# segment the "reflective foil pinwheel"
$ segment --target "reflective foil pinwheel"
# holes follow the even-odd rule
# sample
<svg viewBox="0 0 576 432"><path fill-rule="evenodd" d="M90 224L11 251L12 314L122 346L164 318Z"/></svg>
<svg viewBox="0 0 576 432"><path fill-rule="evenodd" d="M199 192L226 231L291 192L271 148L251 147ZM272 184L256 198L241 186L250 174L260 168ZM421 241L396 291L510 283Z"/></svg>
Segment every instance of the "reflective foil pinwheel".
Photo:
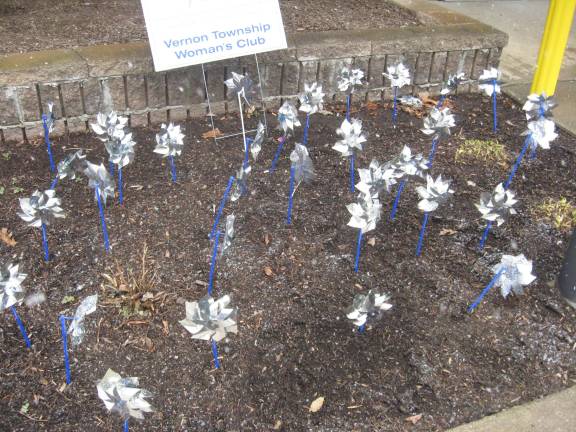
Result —
<svg viewBox="0 0 576 432"><path fill-rule="evenodd" d="M394 306L387 301L391 298L388 294L380 294L372 290L370 290L365 294L360 293L355 295L352 305L347 309L346 314L347 318L353 321L354 325L358 326L362 331L365 326L369 317L376 317L383 311L389 310Z"/></svg>
<svg viewBox="0 0 576 432"><path fill-rule="evenodd" d="M309 155L308 150L303 144L296 143L295 148L290 155L291 164L290 173L289 194L287 216L286 223L290 226L292 219L293 195L297 186L303 181L307 183L312 181L315 175L312 161Z"/></svg>
<svg viewBox="0 0 576 432"><path fill-rule="evenodd" d="M95 198L98 204L101 224L103 233L104 243L106 251L109 251L109 242L107 228L104 213L104 208L108 197L114 197L114 190L115 188L114 181L106 169L103 164L97 165L87 161L84 173L89 178L89 187L94 188Z"/></svg>
<svg viewBox="0 0 576 432"><path fill-rule="evenodd" d="M437 148L440 139L448 137L450 134L450 128L455 126L455 121L454 117L450 112L450 108L445 108L439 109L434 107L423 121L423 127L421 130L424 134L433 136L432 147L428 159L430 168L432 165Z"/></svg>
<svg viewBox="0 0 576 432"><path fill-rule="evenodd" d="M71 321L71 323L68 329L68 333L71 338L71 342L73 346L79 345L82 341L85 335L84 320L86 316L96 311L98 299L98 295L94 294L86 297L77 308Z"/></svg>
<svg viewBox="0 0 576 432"><path fill-rule="evenodd" d="M362 151L364 143L367 141L365 136L362 132L362 121L357 119L352 119L351 123L346 118L335 132L341 137L332 148L341 154L342 157L349 159L350 171L350 191L355 192L355 159L357 151Z"/></svg>
<svg viewBox="0 0 576 432"><path fill-rule="evenodd" d="M363 194L369 194L374 198L378 198L380 193L384 190L390 193L391 187L397 183L396 168L389 162L383 165L382 165L376 160L372 160L370 163L368 168L359 168L358 171L360 177L360 181L356 185L356 189Z"/></svg>
<svg viewBox="0 0 576 432"><path fill-rule="evenodd" d="M542 117L549 118L553 117L552 109L554 109L557 105L556 99L552 96L547 96L546 93L538 94L534 94L529 95L527 99L522 108L526 113L527 120L536 120Z"/></svg>
<svg viewBox="0 0 576 432"><path fill-rule="evenodd" d="M160 132L156 136L156 142L157 144L154 150L154 153L160 154L163 158L168 157L170 161L171 169L172 181L176 183L177 177L174 157L181 155L184 144L183 140L185 136L181 131L181 126L170 123L167 125L162 123Z"/></svg>
<svg viewBox="0 0 576 432"><path fill-rule="evenodd" d="M496 222L497 226L499 226L503 224L509 215L516 215L516 210L512 207L517 203L514 192L505 189L502 182L496 186L494 191L490 193L486 192L481 193L480 202L475 205L481 214L482 218L490 222Z"/></svg>
<svg viewBox="0 0 576 432"><path fill-rule="evenodd" d="M341 68L341 70L337 78L337 82L338 90L347 94L350 94L354 92L354 90L361 88L363 84L362 80L364 79L364 72L359 69L354 69L347 67Z"/></svg>
<svg viewBox="0 0 576 432"><path fill-rule="evenodd" d="M360 193L357 198L357 202L347 205L347 210L352 215L347 225L358 229L358 234L354 268L354 272L358 272L363 235L375 229L377 222L380 220L382 207L378 198L374 198L371 194Z"/></svg>
<svg viewBox="0 0 576 432"><path fill-rule="evenodd" d="M295 107L291 102L285 101L278 111L278 115L279 129L283 130L285 135L294 134L294 127L302 126L298 118L298 113Z"/></svg>
<svg viewBox="0 0 576 432"><path fill-rule="evenodd" d="M16 310L16 306L21 305L24 299L25 293L22 283L27 276L27 275L19 272L19 265L8 264L4 265L0 265L0 312L10 308L28 349L31 347L31 343L27 333L25 327Z"/></svg>
<svg viewBox="0 0 576 432"><path fill-rule="evenodd" d="M227 88L228 96L229 98L236 97L240 100L241 97L247 103L245 104L251 105L252 100L257 97L257 93L258 85L254 83L247 72L245 75L239 74L235 72L231 72L232 77L226 80L225 84Z"/></svg>

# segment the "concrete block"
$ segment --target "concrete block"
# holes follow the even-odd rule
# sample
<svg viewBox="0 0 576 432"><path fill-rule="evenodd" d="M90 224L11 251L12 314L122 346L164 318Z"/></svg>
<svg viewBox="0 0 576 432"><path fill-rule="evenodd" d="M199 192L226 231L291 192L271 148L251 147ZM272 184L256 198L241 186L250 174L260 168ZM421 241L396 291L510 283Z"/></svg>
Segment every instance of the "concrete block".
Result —
<svg viewBox="0 0 576 432"><path fill-rule="evenodd" d="M318 74L319 62L315 61L302 61L301 64L300 76L298 90L298 94L304 90L304 84L310 84L313 82L318 81Z"/></svg>
<svg viewBox="0 0 576 432"><path fill-rule="evenodd" d="M297 94L300 86L299 82L300 78L300 67L301 67L299 62L289 62L283 64L282 79L282 90L281 94L284 96L289 96Z"/></svg>
<svg viewBox="0 0 576 432"><path fill-rule="evenodd" d="M82 103L82 97L80 89L80 83L76 81L71 82L67 82L60 84L60 89L62 96L65 114L66 117L70 117L82 115L84 111Z"/></svg>
<svg viewBox="0 0 576 432"><path fill-rule="evenodd" d="M144 75L127 75L126 88L128 101L128 105L131 110L141 110L147 107L146 99L146 95L147 91L146 87L146 83Z"/></svg>
<svg viewBox="0 0 576 432"><path fill-rule="evenodd" d="M20 116L22 121L35 121L41 119L40 114L40 110L38 97L37 90L35 85L28 86L17 87L18 103L20 112Z"/></svg>
<svg viewBox="0 0 576 432"><path fill-rule="evenodd" d="M202 70L200 66L193 66L193 67L167 72L168 104L172 106L180 105L184 106L188 106L204 102L204 81L202 75Z"/></svg>
<svg viewBox="0 0 576 432"><path fill-rule="evenodd" d="M147 89L147 106L151 108L156 108L165 107L167 103L166 96L166 87L165 74L161 73L155 73L146 75Z"/></svg>
<svg viewBox="0 0 576 432"><path fill-rule="evenodd" d="M428 52L422 52L418 54L414 74L414 84L424 84L429 82L433 56L434 53Z"/></svg>
<svg viewBox="0 0 576 432"><path fill-rule="evenodd" d="M102 101L104 112L117 111L123 111L127 108L126 99L125 85L123 77L114 77L101 80L102 96Z"/></svg>
<svg viewBox="0 0 576 432"><path fill-rule="evenodd" d="M448 54L447 52L435 52L433 54L431 67L430 72L429 82L434 83L442 83L445 79L444 74L446 67L446 65Z"/></svg>
<svg viewBox="0 0 576 432"><path fill-rule="evenodd" d="M5 87L0 89L0 126L10 125L19 123L20 119L18 111L18 107L17 90L13 87Z"/></svg>

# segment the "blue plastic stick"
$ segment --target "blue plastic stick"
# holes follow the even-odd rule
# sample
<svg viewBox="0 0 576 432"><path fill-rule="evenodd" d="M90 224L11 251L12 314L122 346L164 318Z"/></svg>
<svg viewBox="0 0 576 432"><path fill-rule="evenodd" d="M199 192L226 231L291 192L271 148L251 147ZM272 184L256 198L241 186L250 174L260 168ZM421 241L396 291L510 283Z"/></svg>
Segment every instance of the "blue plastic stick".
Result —
<svg viewBox="0 0 576 432"><path fill-rule="evenodd" d="M497 84L496 79L492 80L493 88L492 100L493 110L493 132L497 132L497 99L496 88Z"/></svg>
<svg viewBox="0 0 576 432"><path fill-rule="evenodd" d="M226 189L222 198L220 202L216 217L211 231L209 237L211 240L215 234L226 202L231 188L235 179L232 175L229 179Z"/></svg>
<svg viewBox="0 0 576 432"><path fill-rule="evenodd" d="M114 167L114 163L111 161L109 161L109 168L111 176L114 177L114 173L115 171Z"/></svg>
<svg viewBox="0 0 576 432"><path fill-rule="evenodd" d="M71 382L71 373L69 360L68 349L68 339L66 322L68 318L64 316L60 316L61 334L63 346L64 360L66 376L66 383L69 385Z"/></svg>
<svg viewBox="0 0 576 432"><path fill-rule="evenodd" d="M439 137L437 136L436 136L433 138L431 150L428 159L428 167L431 168L432 166L435 155L439 141Z"/></svg>
<svg viewBox="0 0 576 432"><path fill-rule="evenodd" d="M483 250L485 243L487 239L492 226L492 222L490 221L488 221L487 225L484 231L479 245L479 249L480 251Z"/></svg>
<svg viewBox="0 0 576 432"><path fill-rule="evenodd" d="M124 422L123 431L124 432L129 432L129 421L127 418Z"/></svg>
<svg viewBox="0 0 576 432"><path fill-rule="evenodd" d="M402 180L399 185L398 188L397 192L393 205L390 216L390 220L393 222L396 216L397 210L401 195L406 182L406 180Z"/></svg>
<svg viewBox="0 0 576 432"><path fill-rule="evenodd" d="M31 343L26 331L25 327L16 310L15 306L11 306L11 310L24 340L27 348L31 348Z"/></svg>
<svg viewBox="0 0 576 432"><path fill-rule="evenodd" d="M306 121L303 133L303 145L306 146L307 146L308 138L308 134L310 118L310 113L308 113L306 117Z"/></svg>
<svg viewBox="0 0 576 432"><path fill-rule="evenodd" d="M441 94L438 102L436 106L439 110L441 108L443 104L446 97L443 93L442 96Z"/></svg>
<svg viewBox="0 0 576 432"><path fill-rule="evenodd" d="M42 237L44 252L44 258L47 263L49 260L49 249L47 237L47 230L46 226L43 222L41 225L42 233Z"/></svg>
<svg viewBox="0 0 576 432"><path fill-rule="evenodd" d="M293 202L294 184L295 180L295 169L291 166L290 173L289 198L288 203L287 217L286 221L287 225L290 225L291 223L292 210Z"/></svg>
<svg viewBox="0 0 576 432"><path fill-rule="evenodd" d="M527 150L530 144L532 139L531 134L526 137L526 138L523 146L521 151L516 160L509 175L509 176L504 185L504 189L508 189L518 169Z"/></svg>
<svg viewBox="0 0 576 432"><path fill-rule="evenodd" d="M215 365L216 370L217 369L221 366L220 365L218 357L218 350L216 342L212 338L212 352Z"/></svg>
<svg viewBox="0 0 576 432"><path fill-rule="evenodd" d="M499 270L489 283L483 290L481 293L472 304L468 307L467 312L469 313L473 312L485 296L493 287L503 273L504 269Z"/></svg>
<svg viewBox="0 0 576 432"><path fill-rule="evenodd" d="M216 264L216 260L218 248L219 239L220 235L220 231L217 231L214 239L214 243L212 255L211 260L209 276L208 291L208 295L212 294L214 278L214 273Z"/></svg>
<svg viewBox="0 0 576 432"><path fill-rule="evenodd" d="M53 181L52 181L49 189L50 189L54 190L56 187L59 181L59 177L57 176L56 176Z"/></svg>
<svg viewBox="0 0 576 432"><path fill-rule="evenodd" d="M109 250L109 241L107 228L105 219L104 210L100 194L100 190L98 185L95 190L96 195L98 204L101 223L103 234L105 249L107 253Z"/></svg>
<svg viewBox="0 0 576 432"><path fill-rule="evenodd" d="M123 188L122 171L122 167L120 166L118 166L118 181L119 197L119 201L120 205L123 205Z"/></svg>
<svg viewBox="0 0 576 432"><path fill-rule="evenodd" d="M364 325L359 326L358 331L359 334L364 334L365 330L366 324L362 324Z"/></svg>
<svg viewBox="0 0 576 432"><path fill-rule="evenodd" d="M42 118L44 133L44 138L49 158L50 167L50 171L53 172L56 170L54 162L51 148L51 144L49 134L49 130L47 124L47 116L44 114L42 114Z"/></svg>
<svg viewBox="0 0 576 432"><path fill-rule="evenodd" d="M270 175L271 174L275 171L278 160L283 148L285 142L287 138L286 134L284 136L280 138L278 147L277 148L275 155L273 159L272 164L269 170Z"/></svg>
<svg viewBox="0 0 576 432"><path fill-rule="evenodd" d="M355 192L355 155L353 152L352 154L349 158L350 172L350 190L351 192Z"/></svg>
<svg viewBox="0 0 576 432"><path fill-rule="evenodd" d="M363 234L362 230L359 230L357 241L354 270L357 274L359 267L359 261L360 257L361 249Z"/></svg>
<svg viewBox="0 0 576 432"><path fill-rule="evenodd" d="M530 157L531 160L535 159L537 155L537 147L538 146L534 145L531 150Z"/></svg>
<svg viewBox="0 0 576 432"><path fill-rule="evenodd" d="M175 163L174 158L171 154L169 157L170 160L171 170L172 183L173 182L175 183L177 180L177 176Z"/></svg>
<svg viewBox="0 0 576 432"><path fill-rule="evenodd" d="M424 212L424 217L422 225L419 236L416 252L416 256L420 256L424 238L425 233L427 224L428 222L429 213L427 211L425 214Z"/></svg>
<svg viewBox="0 0 576 432"><path fill-rule="evenodd" d="M397 95L398 87L395 86L393 90L394 91L393 96L393 125L396 126L397 120Z"/></svg>
<svg viewBox="0 0 576 432"><path fill-rule="evenodd" d="M351 93L347 95L347 103L346 114L346 118L349 122L350 120L350 116L351 98Z"/></svg>

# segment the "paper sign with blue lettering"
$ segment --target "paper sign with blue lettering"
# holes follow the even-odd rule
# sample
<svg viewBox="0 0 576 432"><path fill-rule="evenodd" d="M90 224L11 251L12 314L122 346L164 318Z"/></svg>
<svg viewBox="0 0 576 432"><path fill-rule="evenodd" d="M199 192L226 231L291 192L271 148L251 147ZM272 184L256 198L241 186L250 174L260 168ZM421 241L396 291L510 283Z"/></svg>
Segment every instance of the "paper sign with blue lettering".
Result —
<svg viewBox="0 0 576 432"><path fill-rule="evenodd" d="M164 71L181 67L287 48L286 39L278 0L141 0L154 64L156 71Z"/></svg>

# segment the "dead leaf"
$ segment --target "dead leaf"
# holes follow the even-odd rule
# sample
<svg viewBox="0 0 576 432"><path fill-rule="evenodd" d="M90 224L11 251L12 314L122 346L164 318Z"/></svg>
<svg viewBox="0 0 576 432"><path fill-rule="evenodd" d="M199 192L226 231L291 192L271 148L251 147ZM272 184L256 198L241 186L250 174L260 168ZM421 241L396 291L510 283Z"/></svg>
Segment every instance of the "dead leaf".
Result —
<svg viewBox="0 0 576 432"><path fill-rule="evenodd" d="M375 246L376 241L375 237L372 237L368 239L367 244L371 246Z"/></svg>
<svg viewBox="0 0 576 432"><path fill-rule="evenodd" d="M263 268L263 272L264 272L266 276L270 277L274 275L273 269L268 266L266 266Z"/></svg>
<svg viewBox="0 0 576 432"><path fill-rule="evenodd" d="M194 284L201 286L208 286L208 283L204 281L199 280L195 280Z"/></svg>
<svg viewBox="0 0 576 432"><path fill-rule="evenodd" d="M168 321L164 320L162 320L163 327L163 331L166 336L170 335L169 334L169 325Z"/></svg>
<svg viewBox="0 0 576 432"><path fill-rule="evenodd" d="M406 418L405 421L412 423L414 425L416 425L421 419L423 415L424 414L418 414Z"/></svg>
<svg viewBox="0 0 576 432"><path fill-rule="evenodd" d="M165 258L170 258L171 256L170 252L171 251L167 250L165 252Z"/></svg>
<svg viewBox="0 0 576 432"><path fill-rule="evenodd" d="M272 428L275 430L280 430L282 426L282 422L281 420L277 420L275 423L274 427Z"/></svg>
<svg viewBox="0 0 576 432"><path fill-rule="evenodd" d="M324 397L321 396L316 399L310 404L309 411L310 412L314 413L319 411L322 407L324 403Z"/></svg>
<svg viewBox="0 0 576 432"><path fill-rule="evenodd" d="M13 236L11 232L9 232L7 228L4 228L0 229L0 240L8 246L12 247L16 245L17 243L13 238Z"/></svg>
<svg viewBox="0 0 576 432"><path fill-rule="evenodd" d="M370 101L368 101L365 105L366 109L367 109L370 111L372 111L379 110L380 107L378 103Z"/></svg>
<svg viewBox="0 0 576 432"><path fill-rule="evenodd" d="M215 128L215 129L208 131L202 134L202 138L206 139L213 138L217 138L224 135L223 134L218 128Z"/></svg>
<svg viewBox="0 0 576 432"><path fill-rule="evenodd" d="M131 185L128 187L136 190L139 191L143 190L144 186L142 185L137 184L135 185Z"/></svg>
<svg viewBox="0 0 576 432"><path fill-rule="evenodd" d="M441 236L449 236L457 234L457 231L452 229L446 228L442 228L439 234Z"/></svg>
<svg viewBox="0 0 576 432"><path fill-rule="evenodd" d="M269 233L265 233L264 238L264 242L267 247L271 242L271 237Z"/></svg>

